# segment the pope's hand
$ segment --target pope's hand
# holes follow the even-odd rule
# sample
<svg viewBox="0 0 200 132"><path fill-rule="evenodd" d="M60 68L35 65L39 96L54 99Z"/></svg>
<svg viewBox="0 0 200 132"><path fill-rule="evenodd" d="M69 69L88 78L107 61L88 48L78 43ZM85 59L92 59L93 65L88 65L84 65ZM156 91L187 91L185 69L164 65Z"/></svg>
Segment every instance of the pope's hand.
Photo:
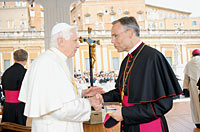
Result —
<svg viewBox="0 0 200 132"><path fill-rule="evenodd" d="M89 101L91 106L97 111L101 110L103 103L103 99L101 95L100 94L96 94L94 97L88 98Z"/></svg>
<svg viewBox="0 0 200 132"><path fill-rule="evenodd" d="M95 96L97 94L102 94L106 92L100 87L91 87L85 90L82 90L82 96Z"/></svg>

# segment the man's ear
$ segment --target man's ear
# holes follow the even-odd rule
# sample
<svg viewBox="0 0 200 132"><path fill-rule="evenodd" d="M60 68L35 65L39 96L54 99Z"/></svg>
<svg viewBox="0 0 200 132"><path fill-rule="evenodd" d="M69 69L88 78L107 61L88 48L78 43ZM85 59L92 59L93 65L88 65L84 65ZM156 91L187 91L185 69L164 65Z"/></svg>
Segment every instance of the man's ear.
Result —
<svg viewBox="0 0 200 132"><path fill-rule="evenodd" d="M61 37L59 37L57 38L58 46L61 46L63 43L63 38Z"/></svg>
<svg viewBox="0 0 200 132"><path fill-rule="evenodd" d="M135 36L135 33L133 29L130 29L128 30L129 34L129 38L133 38L131 37Z"/></svg>

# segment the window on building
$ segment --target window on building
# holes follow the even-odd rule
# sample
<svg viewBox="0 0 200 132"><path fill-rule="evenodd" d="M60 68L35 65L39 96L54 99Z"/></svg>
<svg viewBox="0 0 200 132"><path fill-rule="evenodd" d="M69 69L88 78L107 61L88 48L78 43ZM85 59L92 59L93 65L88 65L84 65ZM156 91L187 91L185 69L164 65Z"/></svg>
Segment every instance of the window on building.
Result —
<svg viewBox="0 0 200 132"><path fill-rule="evenodd" d="M173 57L169 56L165 58L167 59L167 60L170 65L172 66L172 58Z"/></svg>
<svg viewBox="0 0 200 132"><path fill-rule="evenodd" d="M75 19L73 20L73 24L76 24L77 23Z"/></svg>
<svg viewBox="0 0 200 132"><path fill-rule="evenodd" d="M89 58L85 58L85 61L86 71L89 71L90 69L90 65L89 67L90 62L89 64Z"/></svg>
<svg viewBox="0 0 200 132"><path fill-rule="evenodd" d="M111 15L111 22L115 21L115 15Z"/></svg>
<svg viewBox="0 0 200 132"><path fill-rule="evenodd" d="M8 28L13 28L14 26L14 22L12 20L8 20Z"/></svg>
<svg viewBox="0 0 200 132"><path fill-rule="evenodd" d="M16 29L17 29L17 26L15 20L13 23L13 28Z"/></svg>
<svg viewBox="0 0 200 132"><path fill-rule="evenodd" d="M30 30L32 31L36 31L35 27L31 27Z"/></svg>
<svg viewBox="0 0 200 132"><path fill-rule="evenodd" d="M154 28L156 28L156 23L152 23L152 28L156 29Z"/></svg>
<svg viewBox="0 0 200 132"><path fill-rule="evenodd" d="M178 28L178 23L175 22L174 24L174 28Z"/></svg>
<svg viewBox="0 0 200 132"><path fill-rule="evenodd" d="M165 11L165 15L164 13L165 17L163 18L167 19L168 17L168 15Z"/></svg>
<svg viewBox="0 0 200 132"><path fill-rule="evenodd" d="M30 62L32 63L34 60L35 59L31 59Z"/></svg>
<svg viewBox="0 0 200 132"><path fill-rule="evenodd" d="M35 16L35 11L34 10L30 10L30 16L33 17Z"/></svg>
<svg viewBox="0 0 200 132"><path fill-rule="evenodd" d="M26 7L26 2L22 2L22 7Z"/></svg>
<svg viewBox="0 0 200 132"><path fill-rule="evenodd" d="M17 7L20 7L21 6L21 2L17 1L16 4Z"/></svg>
<svg viewBox="0 0 200 132"><path fill-rule="evenodd" d="M113 70L119 70L119 58L117 57L112 57Z"/></svg>
<svg viewBox="0 0 200 132"><path fill-rule="evenodd" d="M184 26L184 22L182 22L184 21L180 22L180 28L183 28Z"/></svg>
<svg viewBox="0 0 200 132"><path fill-rule="evenodd" d="M25 22L23 21L21 21L20 26L21 30L23 30L26 26Z"/></svg>
<svg viewBox="0 0 200 132"><path fill-rule="evenodd" d="M90 23L90 16L85 16L85 23L88 24Z"/></svg>
<svg viewBox="0 0 200 132"><path fill-rule="evenodd" d="M151 29L152 27L152 23L153 22L149 21L148 28Z"/></svg>
<svg viewBox="0 0 200 132"><path fill-rule="evenodd" d="M183 15L181 13L180 18L183 18Z"/></svg>
<svg viewBox="0 0 200 132"><path fill-rule="evenodd" d="M97 22L95 23L96 29L99 29L99 23Z"/></svg>
<svg viewBox="0 0 200 132"><path fill-rule="evenodd" d="M138 15L138 21L142 21L142 14L140 12Z"/></svg>
<svg viewBox="0 0 200 132"><path fill-rule="evenodd" d="M105 14L109 14L109 10L107 9L104 10Z"/></svg>
<svg viewBox="0 0 200 132"><path fill-rule="evenodd" d="M161 11L159 14L159 19L163 19L163 13Z"/></svg>
<svg viewBox="0 0 200 132"><path fill-rule="evenodd" d="M33 3L29 6L31 7L35 7L35 3Z"/></svg>
<svg viewBox="0 0 200 132"><path fill-rule="evenodd" d="M2 5L3 7L6 6L6 2L2 2Z"/></svg>
<svg viewBox="0 0 200 132"><path fill-rule="evenodd" d="M118 14L122 14L122 12L121 8L118 8Z"/></svg>
<svg viewBox="0 0 200 132"><path fill-rule="evenodd" d="M4 71L7 70L10 66L10 60L4 60Z"/></svg>
<svg viewBox="0 0 200 132"><path fill-rule="evenodd" d="M192 21L192 25L195 26L197 25L197 21L193 20L195 21Z"/></svg>
<svg viewBox="0 0 200 132"><path fill-rule="evenodd" d="M8 19L7 23L7 27L10 28L10 21Z"/></svg>
<svg viewBox="0 0 200 132"><path fill-rule="evenodd" d="M125 14L124 17L129 17L129 15L127 14Z"/></svg>
<svg viewBox="0 0 200 132"><path fill-rule="evenodd" d="M73 18L73 24L77 24L75 15Z"/></svg>
<svg viewBox="0 0 200 132"><path fill-rule="evenodd" d="M41 18L42 17L44 17L44 11L40 11Z"/></svg>
<svg viewBox="0 0 200 132"><path fill-rule="evenodd" d="M78 18L80 21L81 17L80 12L78 12Z"/></svg>
<svg viewBox="0 0 200 132"><path fill-rule="evenodd" d="M170 13L169 16L169 18L173 19L171 18L173 18L173 14Z"/></svg>
<svg viewBox="0 0 200 132"><path fill-rule="evenodd" d="M164 23L160 22L160 28L163 28L163 24Z"/></svg>
<svg viewBox="0 0 200 132"><path fill-rule="evenodd" d="M42 22L41 27L41 31L44 31L44 24Z"/></svg>
<svg viewBox="0 0 200 132"><path fill-rule="evenodd" d="M172 13L172 17L173 19L177 16L176 15L175 13Z"/></svg>

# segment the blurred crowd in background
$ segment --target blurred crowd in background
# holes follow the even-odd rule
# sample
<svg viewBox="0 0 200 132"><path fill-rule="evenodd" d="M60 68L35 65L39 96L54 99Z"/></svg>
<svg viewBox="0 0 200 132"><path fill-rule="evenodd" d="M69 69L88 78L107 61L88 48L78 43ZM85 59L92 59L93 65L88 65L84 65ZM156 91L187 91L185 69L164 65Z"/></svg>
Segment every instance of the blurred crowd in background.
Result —
<svg viewBox="0 0 200 132"><path fill-rule="evenodd" d="M94 72L93 75L93 82L94 86L99 86L103 87L105 91L108 91L114 89L115 82L118 76L118 72L114 71L109 72L101 71L99 72ZM85 89L87 89L90 85L90 72L83 72L83 73L79 70L74 72L74 77L76 81L78 88Z"/></svg>

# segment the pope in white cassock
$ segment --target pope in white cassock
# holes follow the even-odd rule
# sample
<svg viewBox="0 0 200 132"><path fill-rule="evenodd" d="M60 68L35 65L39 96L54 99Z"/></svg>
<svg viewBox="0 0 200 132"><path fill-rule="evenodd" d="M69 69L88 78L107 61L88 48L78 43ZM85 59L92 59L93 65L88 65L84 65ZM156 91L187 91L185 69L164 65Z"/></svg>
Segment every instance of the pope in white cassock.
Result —
<svg viewBox="0 0 200 132"><path fill-rule="evenodd" d="M27 71L22 84L20 93L19 100L26 103L25 107L24 114L25 115L32 118L32 132L83 132L83 126L82 122L89 120L92 106L97 110L101 109L101 104L98 93L103 93L104 91L96 87L91 88L86 90L78 90L76 86L67 63L69 59L75 55L77 48L79 48L79 44L77 40L76 28L65 23L57 23L53 28L51 34L51 38L50 49L43 53L35 59ZM80 97L83 96L94 96L94 97L86 99Z"/></svg>

